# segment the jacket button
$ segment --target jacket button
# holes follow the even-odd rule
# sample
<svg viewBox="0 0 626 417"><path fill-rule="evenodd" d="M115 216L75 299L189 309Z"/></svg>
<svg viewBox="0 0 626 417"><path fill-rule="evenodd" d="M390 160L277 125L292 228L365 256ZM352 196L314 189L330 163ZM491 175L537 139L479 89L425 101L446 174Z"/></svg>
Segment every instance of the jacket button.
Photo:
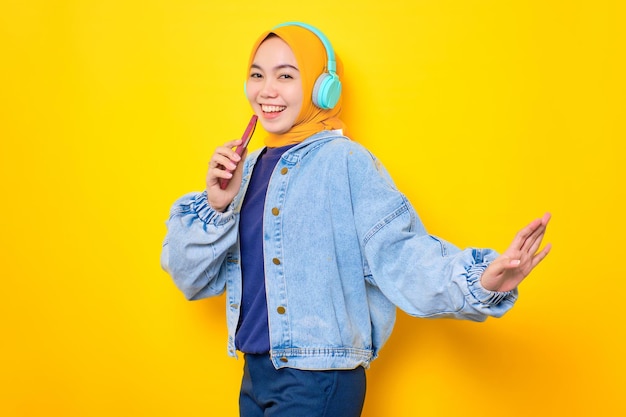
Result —
<svg viewBox="0 0 626 417"><path fill-rule="evenodd" d="M280 305L277 309L277 312L282 315L283 313L284 315L286 311L285 307L281 306Z"/></svg>
<svg viewBox="0 0 626 417"><path fill-rule="evenodd" d="M280 172L283 176L284 175L288 173L288 169L287 167L283 167Z"/></svg>
<svg viewBox="0 0 626 417"><path fill-rule="evenodd" d="M272 213L274 216L278 216L280 212L278 208L277 207L273 207L275 208L272 208Z"/></svg>
<svg viewBox="0 0 626 417"><path fill-rule="evenodd" d="M284 363L287 363L288 361L287 357L284 357L284 356L280 358L280 361Z"/></svg>
<svg viewBox="0 0 626 417"><path fill-rule="evenodd" d="M278 258L273 258L272 261L275 265L280 265L281 262L280 261Z"/></svg>

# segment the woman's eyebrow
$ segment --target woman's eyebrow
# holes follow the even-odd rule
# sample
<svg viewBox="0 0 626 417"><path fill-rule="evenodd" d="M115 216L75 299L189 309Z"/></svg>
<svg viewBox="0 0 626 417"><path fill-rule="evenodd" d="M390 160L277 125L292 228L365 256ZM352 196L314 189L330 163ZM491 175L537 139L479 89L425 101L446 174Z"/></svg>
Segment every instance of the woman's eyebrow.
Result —
<svg viewBox="0 0 626 417"><path fill-rule="evenodd" d="M273 68L274 71L279 70L287 68L292 69L299 72L299 69L296 67L290 64L282 64ZM253 63L252 65L251 63L251 69L255 69L262 70L262 68L258 65Z"/></svg>

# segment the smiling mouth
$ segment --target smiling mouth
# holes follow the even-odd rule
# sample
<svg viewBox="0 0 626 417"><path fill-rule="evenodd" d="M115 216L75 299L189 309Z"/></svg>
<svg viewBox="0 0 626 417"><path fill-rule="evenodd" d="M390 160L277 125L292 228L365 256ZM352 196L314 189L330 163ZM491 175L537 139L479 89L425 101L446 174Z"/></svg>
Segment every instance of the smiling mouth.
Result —
<svg viewBox="0 0 626 417"><path fill-rule="evenodd" d="M261 105L261 108L263 112L268 113L276 113L281 112L286 109L286 106L279 106L265 105Z"/></svg>

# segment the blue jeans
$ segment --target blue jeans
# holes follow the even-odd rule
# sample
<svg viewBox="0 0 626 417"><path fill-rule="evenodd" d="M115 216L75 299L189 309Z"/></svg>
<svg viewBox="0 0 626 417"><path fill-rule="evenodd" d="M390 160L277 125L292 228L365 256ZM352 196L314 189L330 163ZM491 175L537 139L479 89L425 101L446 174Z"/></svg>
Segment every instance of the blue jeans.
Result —
<svg viewBox="0 0 626 417"><path fill-rule="evenodd" d="M360 366L352 370L338 370L312 371L287 368L275 369L268 354L246 354L239 403L241 417L360 417L363 406L366 389L365 369Z"/></svg>

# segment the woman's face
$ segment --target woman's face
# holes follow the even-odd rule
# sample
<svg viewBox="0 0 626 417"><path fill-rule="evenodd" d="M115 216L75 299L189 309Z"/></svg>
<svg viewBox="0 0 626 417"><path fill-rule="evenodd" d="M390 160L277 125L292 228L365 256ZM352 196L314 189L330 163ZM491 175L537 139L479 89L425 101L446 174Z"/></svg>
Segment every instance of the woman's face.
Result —
<svg viewBox="0 0 626 417"><path fill-rule="evenodd" d="M268 133L283 134L290 130L294 124L302 108L303 94L301 78L296 59L290 47L280 38L274 36L267 39L259 46L252 63L246 85L246 91L247 97L254 111L258 116L263 127Z"/></svg>

